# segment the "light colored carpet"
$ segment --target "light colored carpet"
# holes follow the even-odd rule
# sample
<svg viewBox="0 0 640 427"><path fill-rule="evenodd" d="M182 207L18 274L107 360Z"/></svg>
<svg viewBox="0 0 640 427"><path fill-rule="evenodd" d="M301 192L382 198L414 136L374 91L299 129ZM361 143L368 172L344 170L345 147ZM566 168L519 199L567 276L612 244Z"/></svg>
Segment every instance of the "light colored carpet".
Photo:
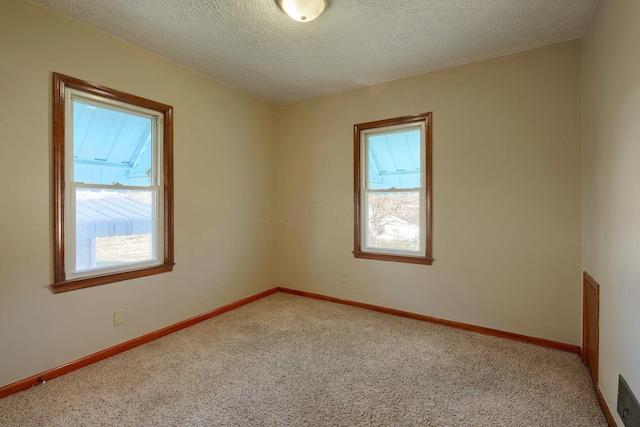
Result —
<svg viewBox="0 0 640 427"><path fill-rule="evenodd" d="M220 316L58 378L42 385L0 400L0 425L5 426L484 426L586 427L607 426L585 367L576 355L526 344L341 305L278 293Z"/></svg>

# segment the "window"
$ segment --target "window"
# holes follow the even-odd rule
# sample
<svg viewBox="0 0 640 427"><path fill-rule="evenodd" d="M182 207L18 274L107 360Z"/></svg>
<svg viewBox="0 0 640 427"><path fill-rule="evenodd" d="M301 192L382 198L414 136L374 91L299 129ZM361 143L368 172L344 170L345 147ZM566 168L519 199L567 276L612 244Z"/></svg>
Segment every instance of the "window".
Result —
<svg viewBox="0 0 640 427"><path fill-rule="evenodd" d="M354 167L355 257L382 260L432 265L431 140L432 128L431 113L416 115L354 125Z"/></svg>
<svg viewBox="0 0 640 427"><path fill-rule="evenodd" d="M60 292L171 271L173 267L173 224L172 107L74 78L54 73L53 119L54 171L54 277L53 292Z"/></svg>

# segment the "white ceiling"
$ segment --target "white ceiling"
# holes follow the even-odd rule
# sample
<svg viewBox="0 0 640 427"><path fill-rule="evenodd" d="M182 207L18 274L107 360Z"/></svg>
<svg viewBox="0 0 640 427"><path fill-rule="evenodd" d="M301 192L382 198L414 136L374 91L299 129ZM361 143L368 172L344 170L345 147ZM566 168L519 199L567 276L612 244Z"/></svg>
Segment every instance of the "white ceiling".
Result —
<svg viewBox="0 0 640 427"><path fill-rule="evenodd" d="M281 105L328 94L581 37L598 0L329 0L326 12L311 23L295 22L281 11L273 0L29 0L139 46L276 105Z"/></svg>

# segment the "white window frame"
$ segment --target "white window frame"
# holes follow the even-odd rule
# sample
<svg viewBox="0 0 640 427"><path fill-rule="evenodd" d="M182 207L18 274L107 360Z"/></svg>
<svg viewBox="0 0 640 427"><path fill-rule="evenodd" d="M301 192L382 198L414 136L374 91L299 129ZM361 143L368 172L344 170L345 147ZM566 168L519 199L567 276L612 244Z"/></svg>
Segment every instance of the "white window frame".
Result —
<svg viewBox="0 0 640 427"><path fill-rule="evenodd" d="M360 124L354 126L354 163L357 167L354 173L354 202L355 220L354 257L363 258L432 265L432 242L431 163L431 112L417 115ZM415 188L401 189L392 188L388 189L369 189L369 137L413 129L420 129L420 186ZM373 194L397 194L418 191L419 199L419 250L412 250L392 248L382 248L369 245L369 197Z"/></svg>
<svg viewBox="0 0 640 427"><path fill-rule="evenodd" d="M70 190L65 192L65 211L69 214L65 215L65 240L68 244L65 253L66 280L71 280L98 275L110 274L135 270L161 265L164 260L163 245L156 242L164 242L164 237L162 223L164 202L162 189L164 185L162 163L159 153L163 152L163 135L164 117L160 112L95 95L74 89L66 89L65 94L65 146L71 148L65 151L65 186ZM115 183L111 185L99 184L88 184L74 181L74 161L73 157L74 149L74 119L73 104L75 100L88 104L148 118L152 120L152 173L150 186L132 186ZM153 193L153 226L154 232L152 240L153 260L125 264L109 267L98 267L76 271L76 189L132 190L149 191Z"/></svg>
<svg viewBox="0 0 640 427"><path fill-rule="evenodd" d="M426 218L425 214L426 160L424 155L420 155L420 186L415 188L401 189L369 189L369 137L395 133L399 131L420 130L420 154L424 153L426 147L425 138L426 124L422 122L417 124L411 123L368 129L361 132L361 168L363 185L361 198L363 209L361 209L361 246L363 251L372 253L391 254L405 256L424 256L426 249ZM382 248L369 245L369 194L397 194L418 192L419 198L419 227L420 233L418 250L408 250L392 248Z"/></svg>

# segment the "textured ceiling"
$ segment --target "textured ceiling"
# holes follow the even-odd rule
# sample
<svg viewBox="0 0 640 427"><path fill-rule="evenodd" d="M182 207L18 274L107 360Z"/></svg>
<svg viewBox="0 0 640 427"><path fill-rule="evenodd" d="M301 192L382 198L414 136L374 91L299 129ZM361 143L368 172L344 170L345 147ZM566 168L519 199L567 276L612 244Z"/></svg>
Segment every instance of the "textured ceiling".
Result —
<svg viewBox="0 0 640 427"><path fill-rule="evenodd" d="M598 0L329 0L326 12L311 23L295 22L281 11L274 0L30 0L36 4L43 6L151 51L276 105L281 105L332 93L581 37Z"/></svg>

